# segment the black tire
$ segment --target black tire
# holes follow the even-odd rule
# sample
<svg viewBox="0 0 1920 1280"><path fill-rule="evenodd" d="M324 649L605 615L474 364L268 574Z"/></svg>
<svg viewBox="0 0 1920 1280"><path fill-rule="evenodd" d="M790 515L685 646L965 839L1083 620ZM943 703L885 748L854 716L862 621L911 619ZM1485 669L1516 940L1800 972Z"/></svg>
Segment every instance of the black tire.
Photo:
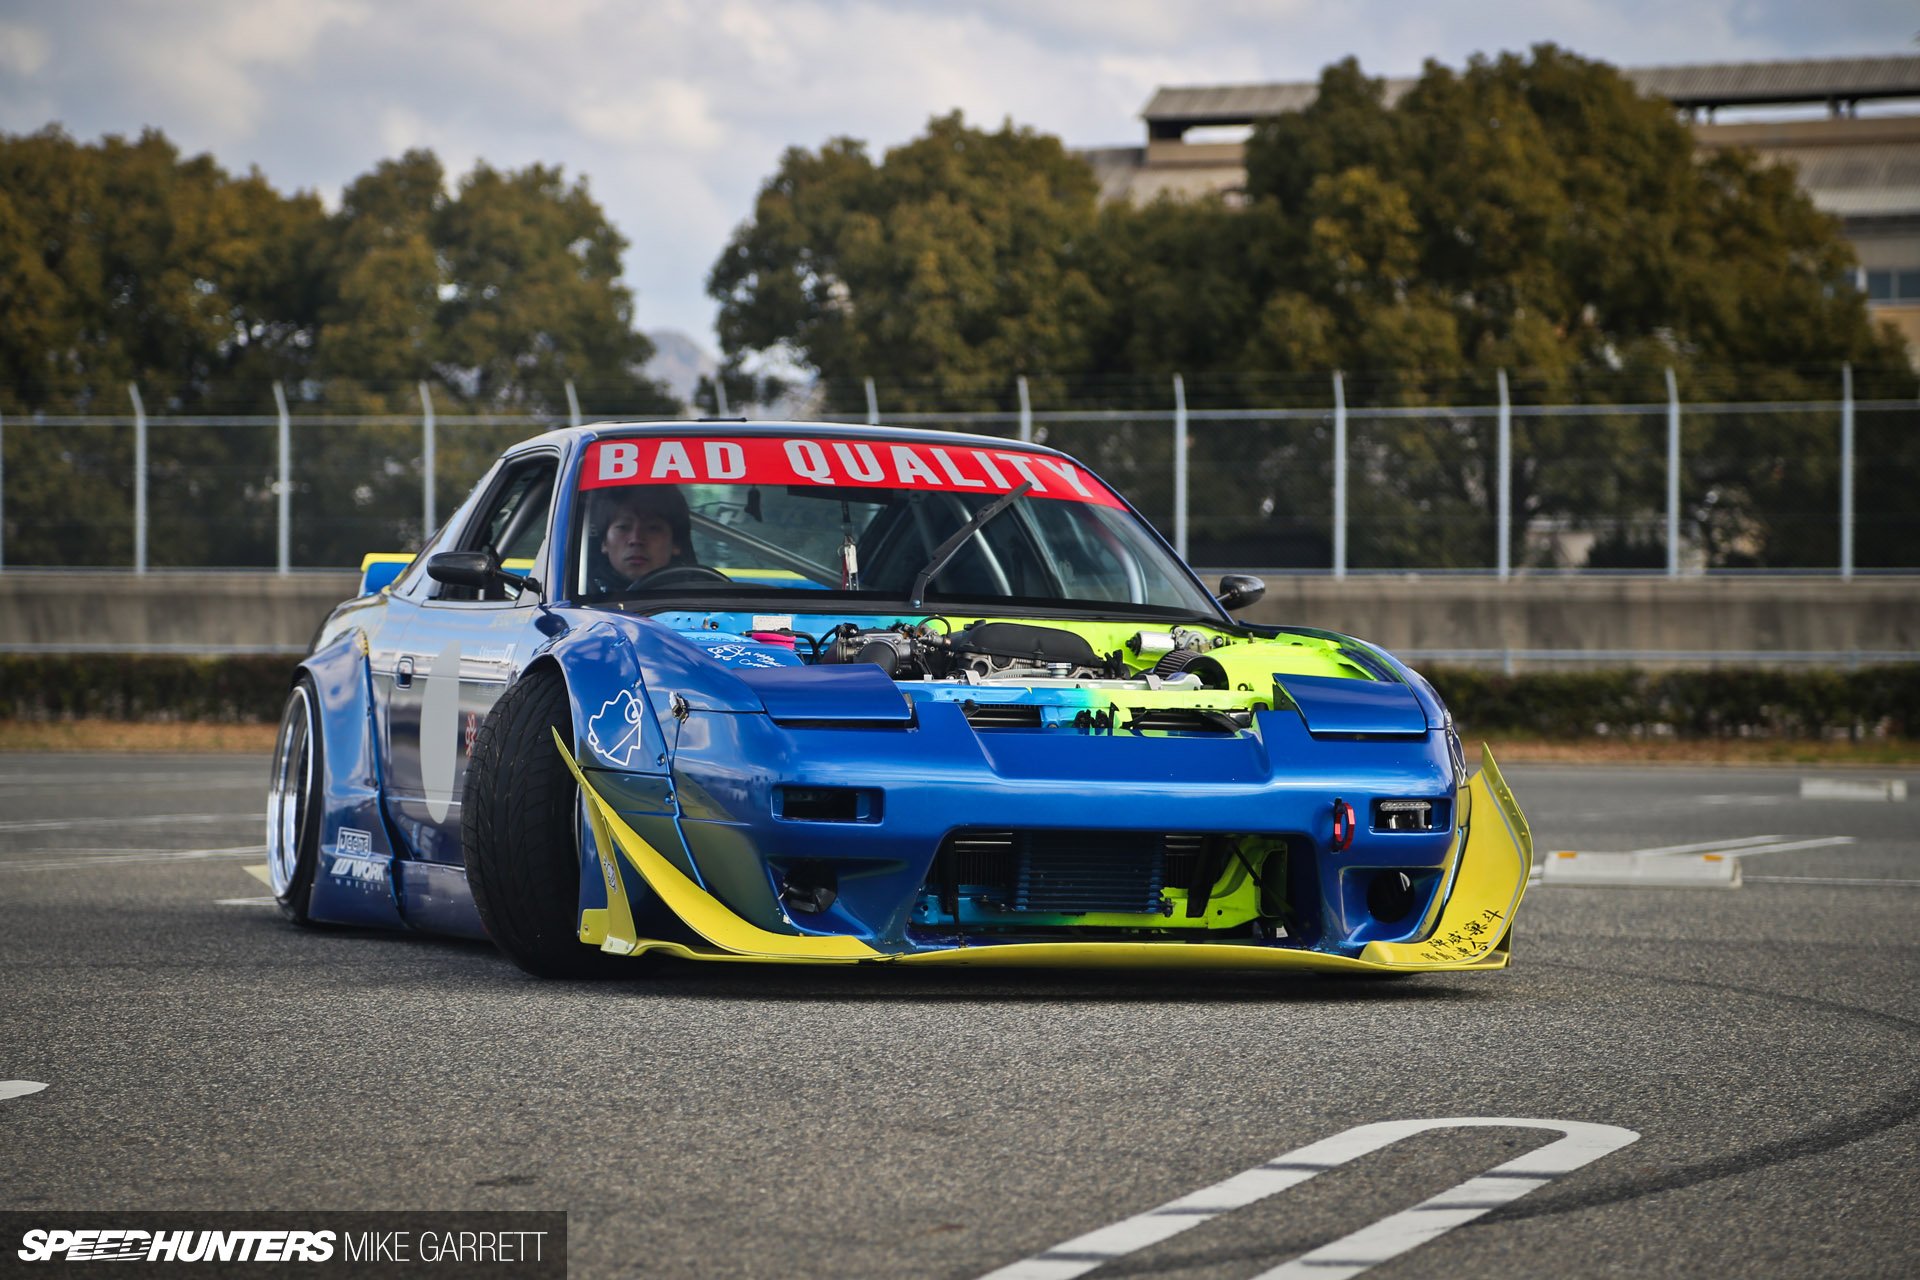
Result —
<svg viewBox="0 0 1920 1280"><path fill-rule="evenodd" d="M463 791L461 836L468 881L482 922L498 948L521 969L540 978L573 978L637 972L633 962L592 949L578 939L580 855L577 836L578 786L554 745L554 729L569 743L573 738L569 699L563 677L549 665L527 672L500 697L477 733Z"/></svg>
<svg viewBox="0 0 1920 1280"><path fill-rule="evenodd" d="M302 674L288 695L271 763L266 840L271 885L281 913L296 924L309 925L309 903L318 859L324 788L324 739L320 724L317 695L310 678Z"/></svg>

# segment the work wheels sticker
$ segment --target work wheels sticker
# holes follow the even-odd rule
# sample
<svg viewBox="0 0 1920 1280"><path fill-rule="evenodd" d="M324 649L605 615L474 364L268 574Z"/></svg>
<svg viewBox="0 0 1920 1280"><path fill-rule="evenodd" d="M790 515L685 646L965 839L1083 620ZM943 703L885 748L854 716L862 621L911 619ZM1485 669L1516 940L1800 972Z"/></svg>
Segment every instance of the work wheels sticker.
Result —
<svg viewBox="0 0 1920 1280"><path fill-rule="evenodd" d="M588 447L579 487L588 490L629 485L723 483L887 489L915 489L959 493L1003 494L1031 482L1030 496L1120 507L1120 499L1094 478L1066 459L1021 450L919 442L788 437L650 437L599 441Z"/></svg>

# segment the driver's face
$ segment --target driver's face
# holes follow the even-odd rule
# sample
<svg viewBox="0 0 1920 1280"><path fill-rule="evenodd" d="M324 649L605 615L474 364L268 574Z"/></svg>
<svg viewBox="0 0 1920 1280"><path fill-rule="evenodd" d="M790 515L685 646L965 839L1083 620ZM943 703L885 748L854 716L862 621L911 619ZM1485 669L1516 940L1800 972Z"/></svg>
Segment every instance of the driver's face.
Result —
<svg viewBox="0 0 1920 1280"><path fill-rule="evenodd" d="M617 573L629 579L637 579L667 567L679 551L669 522L658 514L621 510L612 518L604 533L602 549Z"/></svg>

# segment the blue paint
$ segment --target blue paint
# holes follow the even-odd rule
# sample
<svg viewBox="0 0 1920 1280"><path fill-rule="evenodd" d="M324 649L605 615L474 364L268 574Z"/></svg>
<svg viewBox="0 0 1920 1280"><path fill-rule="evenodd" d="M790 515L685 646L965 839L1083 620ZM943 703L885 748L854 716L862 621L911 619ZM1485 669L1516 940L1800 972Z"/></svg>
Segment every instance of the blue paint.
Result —
<svg viewBox="0 0 1920 1280"><path fill-rule="evenodd" d="M1297 706L1311 733L1349 735L1424 735L1429 729L1425 712L1414 692L1405 684L1300 675L1276 675L1276 679Z"/></svg>

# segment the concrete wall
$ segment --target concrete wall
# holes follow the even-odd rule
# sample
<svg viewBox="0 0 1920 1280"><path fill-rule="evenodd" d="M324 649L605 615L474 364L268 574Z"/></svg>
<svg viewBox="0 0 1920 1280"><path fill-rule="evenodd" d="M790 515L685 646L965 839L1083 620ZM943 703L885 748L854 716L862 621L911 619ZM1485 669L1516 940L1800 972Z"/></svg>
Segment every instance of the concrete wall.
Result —
<svg viewBox="0 0 1920 1280"><path fill-rule="evenodd" d="M156 573L7 570L0 573L0 648L79 646L122 649L217 646L241 650L303 652L331 606L358 590L358 573L304 573L285 576L249 571Z"/></svg>
<svg viewBox="0 0 1920 1280"><path fill-rule="evenodd" d="M1370 576L1338 581L1327 578L1270 577L1266 596L1241 615L1251 621L1304 623L1353 634L1406 654L1452 650L1557 650L1667 652L1920 652L1920 579L1712 578L1562 577L1498 579Z"/></svg>
<svg viewBox="0 0 1920 1280"><path fill-rule="evenodd" d="M1920 650L1920 578L1711 578L1545 577L1508 580L1430 576L1292 577L1270 576L1266 597L1241 615L1251 621L1302 624L1355 634L1411 656L1463 651L1547 650L1669 652L1912 653ZM0 648L110 647L124 649L207 646L300 651L331 605L351 594L359 581L354 574L187 573L61 572L0 571Z"/></svg>

